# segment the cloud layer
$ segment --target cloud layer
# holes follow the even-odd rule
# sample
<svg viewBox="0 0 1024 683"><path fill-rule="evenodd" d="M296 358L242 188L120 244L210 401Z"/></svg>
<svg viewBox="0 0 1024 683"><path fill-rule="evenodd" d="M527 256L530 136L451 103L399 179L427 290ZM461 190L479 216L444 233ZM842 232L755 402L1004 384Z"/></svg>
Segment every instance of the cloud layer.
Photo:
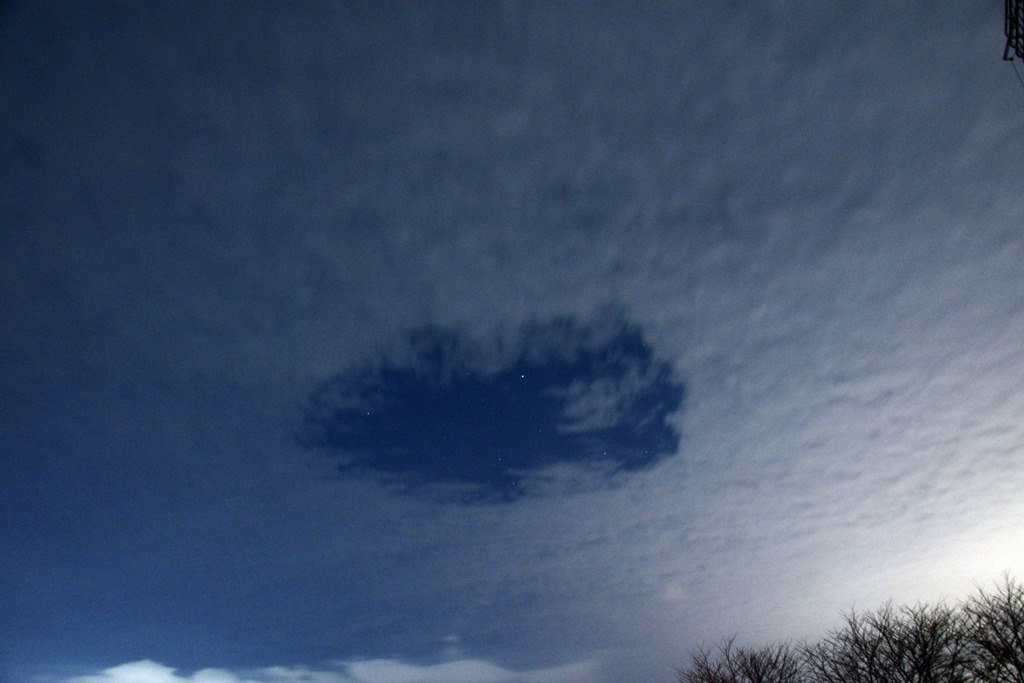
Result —
<svg viewBox="0 0 1024 683"><path fill-rule="evenodd" d="M752 639L814 635L846 607L960 595L1006 568L1024 574L1022 462L1024 399L1024 200L1019 187L1020 92L1002 51L1000 7L988 2L843 6L809 1L749 6L681 3L311 4L256 8L244 3L106 6L15 2L0 20L0 303L0 492L0 659L18 675L80 662L128 662L147 657L195 672L213 661L241 673L263 662L347 662L323 675L366 676L433 660L456 633L468 666L537 673L566 662L598 661L595 681L668 680L688 648L736 631ZM339 477L333 462L298 446L293 437L308 392L355 367L411 367L408 329L446 330L460 339L514 340L530 322L592 319L611 307L641 329L652 361L686 379L686 408L669 416L678 452L607 487L581 487L575 496L534 496L505 506L454 505L398 494L373 478ZM596 376L561 384L563 435L603 428L646 383L642 355L610 385ZM475 363L496 373L516 354L486 343ZM552 485L561 491L576 473L557 471ZM150 663L146 675L176 675Z"/></svg>

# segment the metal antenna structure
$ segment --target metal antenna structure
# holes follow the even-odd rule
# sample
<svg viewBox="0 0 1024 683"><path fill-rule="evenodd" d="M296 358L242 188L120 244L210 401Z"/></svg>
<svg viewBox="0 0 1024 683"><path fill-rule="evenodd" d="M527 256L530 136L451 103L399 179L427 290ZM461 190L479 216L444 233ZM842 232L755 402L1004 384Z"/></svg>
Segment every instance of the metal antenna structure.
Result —
<svg viewBox="0 0 1024 683"><path fill-rule="evenodd" d="M1005 26L1006 42L1003 59L1012 62L1014 55L1024 61L1024 0L1005 0Z"/></svg>

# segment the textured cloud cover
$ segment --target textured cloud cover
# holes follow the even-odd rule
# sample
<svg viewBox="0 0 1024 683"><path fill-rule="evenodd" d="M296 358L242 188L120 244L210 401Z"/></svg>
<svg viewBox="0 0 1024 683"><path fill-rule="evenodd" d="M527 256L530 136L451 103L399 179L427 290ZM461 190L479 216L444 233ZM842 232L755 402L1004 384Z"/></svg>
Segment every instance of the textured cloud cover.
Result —
<svg viewBox="0 0 1024 683"><path fill-rule="evenodd" d="M456 633L465 659L506 671L542 671L580 661L599 661L594 681L668 680L688 648L736 631L752 639L816 634L848 606L961 595L1007 568L1023 574L1024 201L1018 180L1023 130L1019 85L1003 62L1000 7L979 0L950 7L882 3L644 4L306 4L254 9L245 3L101 6L16 3L0 17L0 389L0 511L0 664L19 680L65 666L91 671L147 658L186 670L258 671L272 665L386 658L393 673L433 665ZM668 419L681 435L678 455L614 488L492 506L457 506L396 495L370 481L347 478L292 439L306 396L334 376L402 352L408 330L430 326L499 339L538 319L591 316L612 306L641 328L653 352L686 378L687 408Z"/></svg>

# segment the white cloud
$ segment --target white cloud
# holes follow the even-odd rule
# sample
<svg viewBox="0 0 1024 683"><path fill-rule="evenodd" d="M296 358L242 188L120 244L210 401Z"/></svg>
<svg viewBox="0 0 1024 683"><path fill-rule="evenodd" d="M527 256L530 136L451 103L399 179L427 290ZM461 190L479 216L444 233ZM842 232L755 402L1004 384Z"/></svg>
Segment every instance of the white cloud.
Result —
<svg viewBox="0 0 1024 683"><path fill-rule="evenodd" d="M141 660L112 667L95 674L74 677L67 679L67 683L360 683L338 670L316 670L303 667L291 667L277 666L238 673L223 669L213 668L202 669L190 675L176 673L177 669L149 660Z"/></svg>
<svg viewBox="0 0 1024 683"><path fill-rule="evenodd" d="M362 683L543 683L560 681L566 683L590 680L595 667L591 663L573 664L560 667L524 672L514 672L481 660L464 660L424 666L403 663L392 660L370 660L348 664L347 671Z"/></svg>
<svg viewBox="0 0 1024 683"><path fill-rule="evenodd" d="M333 669L319 670L302 667L271 667L237 673L222 669L203 669L190 675L178 674L174 668L149 660L142 660L112 667L95 674L66 679L66 683L584 683L592 680L597 667L595 662L583 662L548 668L520 672L508 670L482 660L461 660L429 665L420 665L389 659L376 659L350 662L338 662Z"/></svg>
<svg viewBox="0 0 1024 683"><path fill-rule="evenodd" d="M256 683L255 681L242 679L227 671L219 669L204 669L190 676L178 676L175 669L150 660L142 660L108 668L97 674L72 678L68 683Z"/></svg>

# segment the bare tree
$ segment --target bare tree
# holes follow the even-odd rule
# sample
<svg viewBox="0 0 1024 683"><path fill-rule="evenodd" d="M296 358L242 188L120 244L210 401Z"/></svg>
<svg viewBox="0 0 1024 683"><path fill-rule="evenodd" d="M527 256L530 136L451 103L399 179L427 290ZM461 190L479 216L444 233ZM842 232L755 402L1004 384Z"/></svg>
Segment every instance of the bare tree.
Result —
<svg viewBox="0 0 1024 683"><path fill-rule="evenodd" d="M993 594L986 594L981 589L964 603L963 608L966 618L970 648L970 668L974 680L990 683L1024 683L1024 585L1013 580L1006 573Z"/></svg>
<svg viewBox="0 0 1024 683"><path fill-rule="evenodd" d="M787 645L781 645L753 648L734 647L735 638L731 638L714 650L702 649L691 657L690 667L678 671L678 683L803 683L807 680L802 670L801 660L797 653Z"/></svg>
<svg viewBox="0 0 1024 683"><path fill-rule="evenodd" d="M827 633L821 640L794 648L784 645L749 648L736 647L734 637L715 649L702 649L691 657L690 666L678 671L678 683L1024 683L1024 585L1006 575L991 594L979 588L976 594L955 607L923 605L895 607L890 603L873 612L844 614L844 625Z"/></svg>
<svg viewBox="0 0 1024 683"><path fill-rule="evenodd" d="M967 636L962 615L955 610L944 606L932 607L922 605L898 608L888 604L876 612L861 614L851 612L845 616L845 625L827 634L820 642L803 647L804 663L812 683L965 683L969 681Z"/></svg>

